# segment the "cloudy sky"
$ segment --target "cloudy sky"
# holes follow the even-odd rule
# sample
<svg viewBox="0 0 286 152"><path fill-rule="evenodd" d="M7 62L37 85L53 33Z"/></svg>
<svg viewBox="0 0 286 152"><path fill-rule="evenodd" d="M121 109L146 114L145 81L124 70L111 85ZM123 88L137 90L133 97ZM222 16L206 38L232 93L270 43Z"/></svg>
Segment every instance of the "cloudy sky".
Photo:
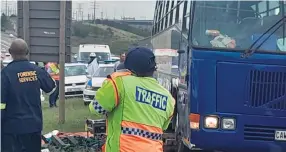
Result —
<svg viewBox="0 0 286 152"><path fill-rule="evenodd" d="M119 19L123 16L128 17L134 17L137 19L153 19L153 15L155 4L155 0L148 0L143 1L135 0L131 1L131 0L127 1L113 0L114 1L104 0L97 0L96 3L96 17L99 18L103 17L104 18L112 19L114 18ZM86 20L88 18L88 14L93 14L93 0L88 1L84 0L82 1L73 1L73 7L74 17L76 17L75 12L80 11L79 7L83 9L80 10L83 11L83 15ZM15 12L16 10L16 0L7 0L7 7L10 12ZM1 12L6 12L6 0L1 0Z"/></svg>

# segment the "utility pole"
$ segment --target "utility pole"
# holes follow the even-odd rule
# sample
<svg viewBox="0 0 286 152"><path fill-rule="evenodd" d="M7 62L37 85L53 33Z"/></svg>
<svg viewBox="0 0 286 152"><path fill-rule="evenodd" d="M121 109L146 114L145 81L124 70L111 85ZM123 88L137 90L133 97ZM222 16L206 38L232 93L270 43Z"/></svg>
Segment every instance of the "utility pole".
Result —
<svg viewBox="0 0 286 152"><path fill-rule="evenodd" d="M116 8L114 8L114 15L113 19L115 20L116 10Z"/></svg>
<svg viewBox="0 0 286 152"><path fill-rule="evenodd" d="M96 1L97 0L94 0L92 3L92 9L93 11L92 16L93 22L95 25L96 15L96 10L99 5L98 4Z"/></svg>
<svg viewBox="0 0 286 152"><path fill-rule="evenodd" d="M82 7L82 3L79 3L78 6L77 10L78 8L77 15L77 20L79 17L80 14L81 16L82 21L83 20L83 16Z"/></svg>
<svg viewBox="0 0 286 152"><path fill-rule="evenodd" d="M93 21L95 25L95 16L96 12L95 14L96 8L96 0L94 0L93 5Z"/></svg>
<svg viewBox="0 0 286 152"><path fill-rule="evenodd" d="M8 0L6 0L6 7L5 11L6 11L5 15L8 16Z"/></svg>
<svg viewBox="0 0 286 152"><path fill-rule="evenodd" d="M125 12L126 11L122 10L123 16L123 21L125 17Z"/></svg>
<svg viewBox="0 0 286 152"><path fill-rule="evenodd" d="M72 18L73 20L76 19L76 14L75 10L72 14Z"/></svg>
<svg viewBox="0 0 286 152"><path fill-rule="evenodd" d="M59 61L60 71L59 92L59 122L60 124L64 124L65 122L65 75L64 77L65 73L64 67L65 63L65 48L66 50L65 43L65 27L66 9L66 1L60 1L60 34L59 41L60 39L59 52Z"/></svg>
<svg viewBox="0 0 286 152"><path fill-rule="evenodd" d="M30 45L30 23L29 12L30 14L29 10L30 8L29 1L23 1L23 38L26 42L28 45L29 47ZM27 55L28 59L30 59L30 54Z"/></svg>
<svg viewBox="0 0 286 152"><path fill-rule="evenodd" d="M101 11L101 20L103 20L103 11Z"/></svg>

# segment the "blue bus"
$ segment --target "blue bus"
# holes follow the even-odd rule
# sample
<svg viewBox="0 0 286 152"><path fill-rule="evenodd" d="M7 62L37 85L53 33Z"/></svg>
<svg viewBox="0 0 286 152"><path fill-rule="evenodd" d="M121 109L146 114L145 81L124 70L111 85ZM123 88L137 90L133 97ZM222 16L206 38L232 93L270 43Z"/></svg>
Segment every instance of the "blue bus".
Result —
<svg viewBox="0 0 286 152"><path fill-rule="evenodd" d="M286 1L202 1L160 0L156 2L151 42L153 49L176 49L180 55L178 63L179 71L178 84L172 84L174 95L177 101L174 119L174 131L178 140L177 151L181 152L193 150L212 151L235 152L286 152L286 22Z"/></svg>

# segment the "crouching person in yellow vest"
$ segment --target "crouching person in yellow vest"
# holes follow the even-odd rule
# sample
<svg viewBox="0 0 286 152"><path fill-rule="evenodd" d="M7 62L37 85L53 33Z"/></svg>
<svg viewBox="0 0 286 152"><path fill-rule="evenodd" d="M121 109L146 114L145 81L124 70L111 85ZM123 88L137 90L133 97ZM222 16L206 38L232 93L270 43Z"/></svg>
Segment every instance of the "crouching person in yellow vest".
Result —
<svg viewBox="0 0 286 152"><path fill-rule="evenodd" d="M130 50L126 57L125 66L129 71L127 72L116 72L108 76L102 86L97 92L94 101L90 103L89 107L91 112L98 115L107 115L107 139L102 151L107 152L163 152L163 148L162 135L164 130L166 130L172 118L174 109L175 101L171 94L152 77L156 67L155 57L152 51L146 48L139 47Z"/></svg>

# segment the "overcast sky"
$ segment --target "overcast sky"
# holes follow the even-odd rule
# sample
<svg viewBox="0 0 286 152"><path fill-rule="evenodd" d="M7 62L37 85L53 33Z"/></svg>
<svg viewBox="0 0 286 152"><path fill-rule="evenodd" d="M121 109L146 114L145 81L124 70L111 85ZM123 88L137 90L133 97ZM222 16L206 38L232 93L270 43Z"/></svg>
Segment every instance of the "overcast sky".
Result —
<svg viewBox="0 0 286 152"><path fill-rule="evenodd" d="M155 5L155 0L141 1L136 0L130 1L126 1L112 0L114 1L103 0L99 1L100 0L96 1L96 3L97 7L96 12L96 17L99 18L103 17L104 18L112 19L114 18L119 19L123 16L128 17L134 17L137 19L147 19L152 20L153 18L154 9ZM93 1L89 0L91 1L73 1L73 12L79 11L80 3L81 5L81 11L83 11L84 18L87 19L88 15L89 14L93 14ZM8 11L9 9L11 13L16 11L16 0L8 0ZM6 0L1 0L1 12L6 12L5 7L6 9Z"/></svg>

